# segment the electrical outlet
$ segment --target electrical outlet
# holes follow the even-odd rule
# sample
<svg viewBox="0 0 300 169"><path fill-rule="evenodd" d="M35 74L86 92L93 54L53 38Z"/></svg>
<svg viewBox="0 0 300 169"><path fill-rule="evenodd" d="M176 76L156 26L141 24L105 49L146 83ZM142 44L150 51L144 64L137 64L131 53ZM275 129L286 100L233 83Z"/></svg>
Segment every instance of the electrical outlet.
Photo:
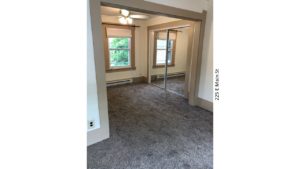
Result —
<svg viewBox="0 0 300 169"><path fill-rule="evenodd" d="M88 127L89 129L94 128L95 123L94 120L90 120L92 121L88 121Z"/></svg>

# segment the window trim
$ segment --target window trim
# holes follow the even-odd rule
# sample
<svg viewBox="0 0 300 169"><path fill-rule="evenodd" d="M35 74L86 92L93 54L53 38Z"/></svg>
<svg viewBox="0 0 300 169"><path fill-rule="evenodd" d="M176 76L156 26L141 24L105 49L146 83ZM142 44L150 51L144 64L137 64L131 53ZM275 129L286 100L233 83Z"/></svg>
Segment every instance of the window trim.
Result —
<svg viewBox="0 0 300 169"><path fill-rule="evenodd" d="M136 69L135 64L135 27L124 25L117 25L103 24L104 28L105 26L104 37L104 46L105 64L105 68L107 73L112 72L125 71L134 70ZM110 63L110 55L109 42L109 38L107 35L107 28L114 28L123 29L127 29L131 30L131 37L126 37L129 38L130 38L130 49L127 50L130 50L130 66L122 67L111 68ZM123 36L122 38L124 38Z"/></svg>
<svg viewBox="0 0 300 169"><path fill-rule="evenodd" d="M153 57L153 66L151 67L156 68L162 68L166 66L163 64L158 64L156 63L157 57L157 50L160 50L158 49L157 48L157 40L159 40L158 37L158 33L162 31L155 31L154 34L154 46L153 50L154 48ZM169 66L167 67L174 67L175 65L175 59L176 43L177 35L177 31L170 31L170 33L172 32L176 33L176 38L173 43L172 54L171 63L167 65ZM167 50L166 48L165 50Z"/></svg>

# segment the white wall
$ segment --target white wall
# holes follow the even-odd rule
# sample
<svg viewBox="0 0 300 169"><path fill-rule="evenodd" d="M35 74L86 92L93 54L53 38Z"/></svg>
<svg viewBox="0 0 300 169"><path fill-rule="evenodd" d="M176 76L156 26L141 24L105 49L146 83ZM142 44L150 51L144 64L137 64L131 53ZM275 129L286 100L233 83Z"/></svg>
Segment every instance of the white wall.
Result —
<svg viewBox="0 0 300 169"><path fill-rule="evenodd" d="M212 31L211 31L208 36L207 44L204 44L204 49L205 47L207 53L204 55L208 56L202 59L201 70L200 80L199 91L198 95L199 97L209 101L212 101L213 99L213 93L212 95L213 89L213 47L213 35Z"/></svg>
<svg viewBox="0 0 300 169"><path fill-rule="evenodd" d="M205 29L204 44L203 55L201 69L200 78L199 91L198 96L204 100L213 101L213 45L212 47L213 41L212 25L213 19L213 4L212 0L144 0L151 2L174 7L193 11L197 12L201 12L206 9L207 13L206 24Z"/></svg>
<svg viewBox="0 0 300 169"><path fill-rule="evenodd" d="M87 124L89 120L90 121L94 121L95 127L91 129L88 129L88 131L94 130L95 129L100 128L100 121L98 104L97 89L96 79L95 70L95 63L94 59L93 50L92 35L91 28L90 17L88 17L87 22Z"/></svg>
<svg viewBox="0 0 300 169"><path fill-rule="evenodd" d="M207 16L206 20L205 32L203 48L203 55L201 67L200 83L199 87L199 91L198 95L199 97L212 102L213 100L213 7L212 0L208 5Z"/></svg>
<svg viewBox="0 0 300 169"><path fill-rule="evenodd" d="M109 125L108 114L107 93L105 83L105 79L101 78L105 76L104 70L105 64L100 60L104 60L103 46L95 45L93 44L100 44L102 37L102 31L100 25L100 9L98 1L93 0L89 0L87 7L88 7L87 20L88 27L87 28L88 32L87 33L88 36L87 41L87 67L88 67L87 71L88 75L87 82L87 89L88 99L87 106L88 110L87 115L88 119L95 119L96 127L92 130L88 130L87 135L87 145L90 145L105 139L109 138Z"/></svg>

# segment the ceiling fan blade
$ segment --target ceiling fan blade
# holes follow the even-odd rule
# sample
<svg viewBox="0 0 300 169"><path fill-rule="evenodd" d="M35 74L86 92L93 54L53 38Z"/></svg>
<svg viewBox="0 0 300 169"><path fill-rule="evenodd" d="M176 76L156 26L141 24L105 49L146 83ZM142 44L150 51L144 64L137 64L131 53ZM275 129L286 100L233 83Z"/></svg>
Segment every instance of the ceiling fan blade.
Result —
<svg viewBox="0 0 300 169"><path fill-rule="evenodd" d="M147 19L150 17L146 15L142 15L135 14L128 16L134 19Z"/></svg>

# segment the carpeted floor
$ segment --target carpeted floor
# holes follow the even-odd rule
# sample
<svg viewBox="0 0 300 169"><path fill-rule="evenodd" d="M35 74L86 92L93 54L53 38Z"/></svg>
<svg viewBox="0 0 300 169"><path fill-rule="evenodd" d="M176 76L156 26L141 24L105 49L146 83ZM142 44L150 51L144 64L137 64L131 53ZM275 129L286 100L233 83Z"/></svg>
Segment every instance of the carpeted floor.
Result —
<svg viewBox="0 0 300 169"><path fill-rule="evenodd" d="M185 76L181 76L177 77L169 77L167 80L167 89L175 92L181 95L184 95L184 88L185 80ZM159 79L151 82L153 83L151 84L154 84L163 88L164 86L164 79Z"/></svg>
<svg viewBox="0 0 300 169"><path fill-rule="evenodd" d="M87 148L87 168L91 169L213 169L213 116L212 112L188 105L187 100L180 96L170 93L165 93L163 90L151 85L145 84L134 84L108 88L109 115L110 127L110 138L96 144L92 145Z"/></svg>

